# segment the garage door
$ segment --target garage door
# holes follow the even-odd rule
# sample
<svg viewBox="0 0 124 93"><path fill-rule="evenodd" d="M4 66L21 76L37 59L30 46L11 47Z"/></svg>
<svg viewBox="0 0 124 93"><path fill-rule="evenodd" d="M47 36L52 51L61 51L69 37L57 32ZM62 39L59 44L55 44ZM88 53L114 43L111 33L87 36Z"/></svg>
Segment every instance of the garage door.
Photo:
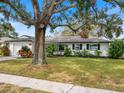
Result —
<svg viewBox="0 0 124 93"><path fill-rule="evenodd" d="M18 42L18 44L13 44L13 55L14 57L18 57L18 52L21 48L21 46Z"/></svg>

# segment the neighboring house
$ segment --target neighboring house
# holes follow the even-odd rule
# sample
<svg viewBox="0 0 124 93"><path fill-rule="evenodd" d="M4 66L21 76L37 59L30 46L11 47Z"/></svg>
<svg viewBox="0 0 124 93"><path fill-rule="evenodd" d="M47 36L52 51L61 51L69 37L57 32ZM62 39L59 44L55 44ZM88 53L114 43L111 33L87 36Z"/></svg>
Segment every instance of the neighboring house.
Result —
<svg viewBox="0 0 124 93"><path fill-rule="evenodd" d="M100 50L102 52L101 55L102 56L103 56L107 57L108 55L108 51L109 45L111 41L105 39L93 38L82 38L79 36L63 36L54 38L52 40L48 41L55 44L57 44L59 51L57 51L53 54L63 55L64 53L64 48L67 47L71 49L73 53L72 54L73 56L75 50L76 51L80 51L85 50L83 49L90 50L88 51L92 54L94 54L95 49L96 50Z"/></svg>

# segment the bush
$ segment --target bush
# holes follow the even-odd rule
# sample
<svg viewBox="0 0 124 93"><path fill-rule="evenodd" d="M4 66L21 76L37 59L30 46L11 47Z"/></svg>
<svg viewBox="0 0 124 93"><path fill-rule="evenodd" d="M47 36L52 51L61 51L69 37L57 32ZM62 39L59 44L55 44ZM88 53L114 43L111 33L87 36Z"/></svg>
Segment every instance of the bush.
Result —
<svg viewBox="0 0 124 93"><path fill-rule="evenodd" d="M24 58L29 58L33 56L32 52L29 47L28 49L28 46L22 46L22 47L18 52L19 55Z"/></svg>
<svg viewBox="0 0 124 93"><path fill-rule="evenodd" d="M100 56L102 52L99 50L98 50L93 51L95 52L95 56L99 57Z"/></svg>
<svg viewBox="0 0 124 93"><path fill-rule="evenodd" d="M30 51L30 47L29 49L28 46L22 46L22 49L26 52Z"/></svg>
<svg viewBox="0 0 124 93"><path fill-rule="evenodd" d="M113 41L110 45L109 50L108 52L110 57L113 58L118 58L122 56L124 52L124 42L121 40L117 40Z"/></svg>
<svg viewBox="0 0 124 93"><path fill-rule="evenodd" d="M92 53L88 52L88 57L93 57L96 56Z"/></svg>
<svg viewBox="0 0 124 93"><path fill-rule="evenodd" d="M82 51L74 51L74 55L80 57L82 57Z"/></svg>
<svg viewBox="0 0 124 93"><path fill-rule="evenodd" d="M72 52L70 48L65 48L64 51L64 56L71 56Z"/></svg>
<svg viewBox="0 0 124 93"><path fill-rule="evenodd" d="M82 52L82 56L86 57L87 55L88 57L89 52L88 54L88 50L84 49Z"/></svg>
<svg viewBox="0 0 124 93"><path fill-rule="evenodd" d="M0 55L3 56L9 56L10 55L10 51L8 47L6 46L4 46L0 48Z"/></svg>
<svg viewBox="0 0 124 93"><path fill-rule="evenodd" d="M57 49L56 45L52 44L51 44L49 45L48 45L47 49L46 47L47 56L53 56L55 51L57 50Z"/></svg>

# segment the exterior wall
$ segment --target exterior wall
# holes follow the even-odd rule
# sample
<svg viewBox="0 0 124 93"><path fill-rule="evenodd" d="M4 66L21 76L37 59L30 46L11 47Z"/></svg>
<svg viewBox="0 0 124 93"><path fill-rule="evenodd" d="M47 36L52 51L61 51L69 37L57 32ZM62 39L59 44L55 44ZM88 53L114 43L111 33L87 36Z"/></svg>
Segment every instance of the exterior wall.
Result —
<svg viewBox="0 0 124 93"><path fill-rule="evenodd" d="M72 55L74 55L74 52L72 51L83 51L85 48L87 51L87 44L99 44L97 43L63 43L64 45L68 45L68 48L70 48L72 52ZM102 52L101 55L102 56L107 57L108 55L108 53L109 43L100 43L100 51ZM72 45L73 44L82 44L82 50L73 50ZM53 54L63 55L64 54L63 50L62 52L60 51L58 51ZM89 50L89 54L90 53L94 55L94 53L95 55L94 50Z"/></svg>
<svg viewBox="0 0 124 93"><path fill-rule="evenodd" d="M68 43L67 46L68 44L68 49L69 47L72 51L72 44Z"/></svg>
<svg viewBox="0 0 124 93"><path fill-rule="evenodd" d="M33 48L34 44L31 42L11 42L9 43L10 55L12 56L19 57L18 54L18 50L20 50L22 46L28 46L32 51L33 53L34 47ZM108 51L109 43L100 43L100 51L102 52L101 56L103 56L107 57L108 55ZM73 50L72 47L72 45L73 43L64 43L63 44L68 46L68 49L69 47L72 51L73 52L73 51L77 51L78 50ZM79 50L82 51L85 49L87 49L87 44L91 44L91 43L82 43L82 47L82 50ZM53 54L64 55L64 51L57 51ZM90 50L88 51L92 54L94 54L94 51ZM75 43L73 44L81 44L81 43ZM97 43L93 43L92 44L96 44ZM74 53L71 54L73 55ZM124 54L123 57L124 59ZM33 45L30 45L31 44Z"/></svg>
<svg viewBox="0 0 124 93"><path fill-rule="evenodd" d="M28 46L31 50L32 52L33 50L33 46L32 42L10 42L9 45L10 52L10 56L19 57L18 52L22 47L23 46ZM30 46L30 44L31 44L31 45Z"/></svg>
<svg viewBox="0 0 124 93"><path fill-rule="evenodd" d="M121 58L124 58L124 52L122 56Z"/></svg>
<svg viewBox="0 0 124 93"><path fill-rule="evenodd" d="M123 59L124 57L124 52L122 57Z"/></svg>
<svg viewBox="0 0 124 93"><path fill-rule="evenodd" d="M100 49L102 53L101 56L110 56L108 55L109 43L101 43L100 46L101 48Z"/></svg>

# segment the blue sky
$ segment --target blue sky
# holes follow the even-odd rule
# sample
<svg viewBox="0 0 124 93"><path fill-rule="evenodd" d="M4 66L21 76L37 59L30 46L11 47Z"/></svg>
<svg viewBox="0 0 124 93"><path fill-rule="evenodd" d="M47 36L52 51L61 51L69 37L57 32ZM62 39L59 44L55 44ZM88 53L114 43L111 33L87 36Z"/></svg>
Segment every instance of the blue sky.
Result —
<svg viewBox="0 0 124 93"><path fill-rule="evenodd" d="M35 29L33 28L35 27L27 28L28 27L22 24L22 23L11 21L12 24L15 29L16 32L19 33L20 37L22 35L27 35L34 36ZM97 6L100 8L104 7L106 5L102 0L98 0ZM27 10L28 9L30 12L32 10L31 3L27 0L21 0L24 2L28 4ZM111 13L109 14L114 13L119 13L119 9L117 6L116 8L109 11L108 13ZM50 31L48 28L47 31L46 35L51 35ZM122 19L124 19L124 13L122 14L121 15ZM124 26L123 24L123 28L124 30ZM108 3L107 5L109 6Z"/></svg>

